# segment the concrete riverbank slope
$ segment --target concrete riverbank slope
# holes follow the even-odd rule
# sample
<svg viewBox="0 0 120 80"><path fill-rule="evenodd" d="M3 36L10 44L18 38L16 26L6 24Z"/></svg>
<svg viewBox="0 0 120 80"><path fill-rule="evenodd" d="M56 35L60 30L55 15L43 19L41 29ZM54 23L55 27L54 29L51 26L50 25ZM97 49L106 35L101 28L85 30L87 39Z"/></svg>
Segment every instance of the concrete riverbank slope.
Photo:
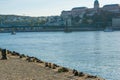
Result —
<svg viewBox="0 0 120 80"><path fill-rule="evenodd" d="M3 80L106 80L97 76L90 75L82 72L80 72L76 70L69 69L55 64L46 62L36 58L37 57L33 57L27 56L23 54L19 54L18 52L6 50L7 49L0 49L0 79Z"/></svg>

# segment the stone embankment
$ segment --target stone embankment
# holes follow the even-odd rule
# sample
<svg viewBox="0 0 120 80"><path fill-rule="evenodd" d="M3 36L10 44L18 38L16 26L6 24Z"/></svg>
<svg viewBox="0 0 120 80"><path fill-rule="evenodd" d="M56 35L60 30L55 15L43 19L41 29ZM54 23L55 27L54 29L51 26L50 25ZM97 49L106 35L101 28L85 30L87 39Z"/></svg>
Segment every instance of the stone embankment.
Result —
<svg viewBox="0 0 120 80"><path fill-rule="evenodd" d="M60 66L56 64L43 61L35 57L31 57L23 54L21 54L17 52L4 49L0 49L0 75L1 80L106 80L97 76L90 75L82 72L80 72L74 69L73 70L65 67Z"/></svg>

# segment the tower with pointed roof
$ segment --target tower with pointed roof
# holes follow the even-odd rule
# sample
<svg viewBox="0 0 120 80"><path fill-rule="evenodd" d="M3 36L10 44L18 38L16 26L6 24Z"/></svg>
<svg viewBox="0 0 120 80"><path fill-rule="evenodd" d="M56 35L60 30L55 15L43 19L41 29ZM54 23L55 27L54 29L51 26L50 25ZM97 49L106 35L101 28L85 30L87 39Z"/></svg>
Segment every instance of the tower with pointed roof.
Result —
<svg viewBox="0 0 120 80"><path fill-rule="evenodd" d="M99 2L100 1L96 0L94 2L94 9L97 11L99 8Z"/></svg>

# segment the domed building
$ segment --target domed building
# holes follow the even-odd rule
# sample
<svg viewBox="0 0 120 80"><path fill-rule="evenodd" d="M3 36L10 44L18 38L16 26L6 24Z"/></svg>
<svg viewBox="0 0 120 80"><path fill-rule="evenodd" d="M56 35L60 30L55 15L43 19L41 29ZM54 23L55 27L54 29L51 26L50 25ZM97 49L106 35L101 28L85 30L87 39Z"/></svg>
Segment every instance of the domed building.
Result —
<svg viewBox="0 0 120 80"><path fill-rule="evenodd" d="M104 12L110 12L111 14L111 12L117 16L120 16L120 4L109 4L105 5L102 7L100 7L100 5L99 0L93 0L94 2L93 3L93 7L92 8L88 8L83 6L84 7L75 7L68 11L62 11L61 16L65 23L66 23L67 20L69 24L71 22L72 24L72 21L74 21L73 24L75 23L76 25L77 23L80 24L84 18L84 15L88 17L91 17L95 15L96 14L99 16L100 15ZM91 22L91 20L88 20L88 22ZM75 19L80 19L76 21L75 20ZM72 20L70 20L71 18Z"/></svg>

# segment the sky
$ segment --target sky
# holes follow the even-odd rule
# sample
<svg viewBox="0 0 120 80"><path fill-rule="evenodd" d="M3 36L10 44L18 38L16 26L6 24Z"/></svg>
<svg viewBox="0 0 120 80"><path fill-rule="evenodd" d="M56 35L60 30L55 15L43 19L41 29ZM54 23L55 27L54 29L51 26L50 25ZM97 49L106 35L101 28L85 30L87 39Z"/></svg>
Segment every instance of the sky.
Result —
<svg viewBox="0 0 120 80"><path fill-rule="evenodd" d="M61 11L66 10L70 10L75 7L84 7L93 8L93 6L94 0L0 0L0 14L11 15L17 15L32 16L49 16L60 15L61 13ZM110 4L119 4L120 2L120 0L99 0L100 6L101 8L103 5Z"/></svg>

